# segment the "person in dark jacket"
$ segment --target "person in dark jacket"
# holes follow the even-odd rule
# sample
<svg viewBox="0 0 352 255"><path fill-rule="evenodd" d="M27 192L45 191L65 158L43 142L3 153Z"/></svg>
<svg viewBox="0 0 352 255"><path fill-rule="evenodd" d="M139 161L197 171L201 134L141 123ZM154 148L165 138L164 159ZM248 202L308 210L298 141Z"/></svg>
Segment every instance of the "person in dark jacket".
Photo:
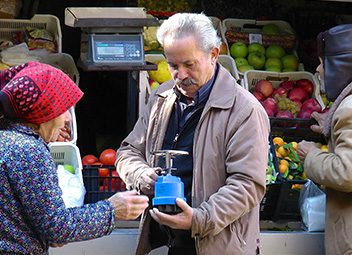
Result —
<svg viewBox="0 0 352 255"><path fill-rule="evenodd" d="M68 110L79 101L83 94L76 84L62 71L49 65L33 62L29 62L0 72L0 205L0 254L48 254L49 246L57 247L67 243L97 238L111 233L116 220L136 219L148 205L148 197L137 195L137 191L131 191L118 193L106 200L73 208L66 208L62 197L62 193L58 183L57 168L49 150L48 143L56 141L68 116Z"/></svg>
<svg viewBox="0 0 352 255"><path fill-rule="evenodd" d="M322 151L313 142L303 141L298 144L298 154L301 160L304 161L304 168L308 178L326 187L325 245L326 255L347 254L352 254L352 233L350 229L352 225L352 117L352 47L351 43L352 37L352 24L344 24L332 28L319 34L317 39L319 58L321 63L317 68L321 81L322 89L329 100L334 102L327 113L313 113L312 116L318 121L318 125L312 126L312 130L323 134L326 138L328 142L328 152Z"/></svg>

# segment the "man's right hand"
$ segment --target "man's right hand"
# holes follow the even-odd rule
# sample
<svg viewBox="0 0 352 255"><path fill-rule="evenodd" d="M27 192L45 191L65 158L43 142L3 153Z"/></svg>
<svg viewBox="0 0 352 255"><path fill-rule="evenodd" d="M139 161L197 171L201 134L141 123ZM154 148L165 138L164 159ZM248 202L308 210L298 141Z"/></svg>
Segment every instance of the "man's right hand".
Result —
<svg viewBox="0 0 352 255"><path fill-rule="evenodd" d="M138 218L144 211L148 206L149 197L143 195L139 195L137 191L134 190L132 191L119 192L114 195L108 199L111 203L114 209L115 213L115 219L118 220L132 220Z"/></svg>
<svg viewBox="0 0 352 255"><path fill-rule="evenodd" d="M154 190L155 182L157 181L158 175L157 173L162 171L162 169L158 167L156 168L150 168L146 170L140 175L138 183L139 190L144 194L148 195L152 195L154 194Z"/></svg>

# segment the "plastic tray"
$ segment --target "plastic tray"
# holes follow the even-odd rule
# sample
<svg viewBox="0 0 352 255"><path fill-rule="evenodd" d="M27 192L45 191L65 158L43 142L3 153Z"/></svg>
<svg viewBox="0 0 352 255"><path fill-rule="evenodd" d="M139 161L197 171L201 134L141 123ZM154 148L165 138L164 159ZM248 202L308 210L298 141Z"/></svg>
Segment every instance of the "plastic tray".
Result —
<svg viewBox="0 0 352 255"><path fill-rule="evenodd" d="M45 29L51 33L55 38L57 52L62 52L62 35L61 31L60 22L56 16L53 15L35 14L32 19L0 19L0 40L12 40L15 32L21 31L25 31L25 28L29 26L34 28Z"/></svg>
<svg viewBox="0 0 352 255"><path fill-rule="evenodd" d="M79 149L77 146L71 143L63 142L54 142L56 143L51 143L49 144L50 152L54 160L56 165L60 165L69 164L74 167L75 171L76 169L76 174L78 174L83 184L82 170L82 166L80 154Z"/></svg>
<svg viewBox="0 0 352 255"><path fill-rule="evenodd" d="M225 67L225 68L229 70L229 71L236 80L238 81L240 80L239 73L236 66L234 59L230 56L226 55L219 55L219 60L218 58L219 63Z"/></svg>
<svg viewBox="0 0 352 255"><path fill-rule="evenodd" d="M252 91L257 81L264 79L272 82L274 88L277 88L280 82L287 80L309 79L313 83L314 87L314 91L312 97L316 99L323 109L325 107L323 101L320 95L320 87L319 82L315 76L309 72L302 71L294 72L286 72L282 73L251 70L244 72L243 86L248 90Z"/></svg>
<svg viewBox="0 0 352 255"><path fill-rule="evenodd" d="M108 165L104 165L100 166L84 166L83 171L83 179L86 190L86 193L84 202L85 204L90 203L94 203L101 200L109 198L117 192L125 191L126 189L125 184L119 176L112 176L112 171L115 171L115 167ZM109 171L109 175L106 177L99 177L99 168L107 168Z"/></svg>

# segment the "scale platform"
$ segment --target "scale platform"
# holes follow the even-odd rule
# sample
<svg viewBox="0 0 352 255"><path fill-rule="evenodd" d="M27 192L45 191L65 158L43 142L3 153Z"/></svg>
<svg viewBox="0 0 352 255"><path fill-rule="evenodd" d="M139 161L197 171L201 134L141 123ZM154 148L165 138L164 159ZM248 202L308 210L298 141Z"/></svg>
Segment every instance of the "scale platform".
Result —
<svg viewBox="0 0 352 255"><path fill-rule="evenodd" d="M147 15L145 9L140 7L123 7L119 8L101 7L69 7L65 9L65 25L72 27L78 27L82 29L81 39L80 59L77 64L84 70L89 71L127 71L156 70L157 66L145 62L144 53L143 28L146 26L158 26L160 21L151 15Z"/></svg>

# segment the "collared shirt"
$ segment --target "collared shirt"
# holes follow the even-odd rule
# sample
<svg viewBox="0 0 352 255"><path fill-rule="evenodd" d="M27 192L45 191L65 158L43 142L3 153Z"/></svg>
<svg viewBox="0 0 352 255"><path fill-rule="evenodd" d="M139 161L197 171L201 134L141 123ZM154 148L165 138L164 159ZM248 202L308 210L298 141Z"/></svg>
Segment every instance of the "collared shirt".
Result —
<svg viewBox="0 0 352 255"><path fill-rule="evenodd" d="M48 254L49 242L62 243L85 240L100 237L111 232L114 225L114 213L111 203L107 200L74 208L66 208L61 197L62 193L59 187L55 163L52 158L48 147L44 140L29 127L16 123L4 124L4 120L0 120L0 254Z"/></svg>

